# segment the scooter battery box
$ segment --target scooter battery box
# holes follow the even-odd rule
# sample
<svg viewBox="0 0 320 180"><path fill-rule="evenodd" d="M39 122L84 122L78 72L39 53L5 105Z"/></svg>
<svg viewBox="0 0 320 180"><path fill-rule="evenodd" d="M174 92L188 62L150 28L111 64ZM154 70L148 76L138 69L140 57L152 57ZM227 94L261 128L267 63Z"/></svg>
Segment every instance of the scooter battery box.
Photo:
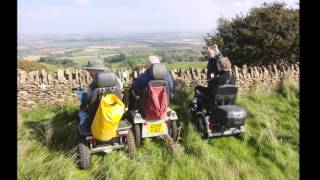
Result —
<svg viewBox="0 0 320 180"><path fill-rule="evenodd" d="M245 124L245 119L247 115L246 111L242 108L238 106L232 105L221 105L223 106L219 106L213 111L215 119L219 124L224 126L228 128L230 128L242 126Z"/></svg>

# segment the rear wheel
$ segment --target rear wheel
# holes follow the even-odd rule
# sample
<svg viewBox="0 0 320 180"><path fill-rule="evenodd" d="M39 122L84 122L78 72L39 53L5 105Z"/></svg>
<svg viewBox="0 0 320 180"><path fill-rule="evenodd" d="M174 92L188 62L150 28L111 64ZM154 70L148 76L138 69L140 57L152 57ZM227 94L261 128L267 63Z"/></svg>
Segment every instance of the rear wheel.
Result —
<svg viewBox="0 0 320 180"><path fill-rule="evenodd" d="M202 138L207 139L208 139L208 135L207 128L205 120L203 116L198 116L198 118L196 120L197 127L198 131L202 134Z"/></svg>
<svg viewBox="0 0 320 180"><path fill-rule="evenodd" d="M86 146L84 141L83 138L84 137L79 137L81 138L78 144L77 149L78 164L81 170L82 169L88 169L90 166L90 149Z"/></svg>
<svg viewBox="0 0 320 180"><path fill-rule="evenodd" d="M128 156L131 158L133 158L136 153L136 145L134 136L131 129L128 130L127 141L127 146Z"/></svg>
<svg viewBox="0 0 320 180"><path fill-rule="evenodd" d="M177 124L176 120L172 121L171 122L171 131L170 135L175 142L178 138L178 133Z"/></svg>
<svg viewBox="0 0 320 180"><path fill-rule="evenodd" d="M135 124L134 127L134 134L136 147L139 147L141 144L141 131L140 124Z"/></svg>

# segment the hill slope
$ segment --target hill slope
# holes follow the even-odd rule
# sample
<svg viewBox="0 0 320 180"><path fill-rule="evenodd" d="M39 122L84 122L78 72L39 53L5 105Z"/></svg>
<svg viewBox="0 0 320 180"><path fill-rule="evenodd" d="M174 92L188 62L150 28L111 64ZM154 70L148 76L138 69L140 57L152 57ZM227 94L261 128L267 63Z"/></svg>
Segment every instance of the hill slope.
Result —
<svg viewBox="0 0 320 180"><path fill-rule="evenodd" d="M193 128L186 107L192 96L192 91L186 90L178 93L176 100L172 105L176 110L183 125L180 142L181 148L177 158L173 159L172 154L157 140L145 140L143 146L139 148L137 156L133 159L128 159L122 151L115 151L107 155L92 155L92 168L88 170L79 170L75 163L76 130L77 132L75 112L78 106L72 105L43 107L30 111L20 111L18 115L18 179L25 179L146 179L299 179L299 91L298 86L289 84L274 92L264 92L257 90L247 94L240 94L236 103L245 108L248 113L245 136L241 140L233 137L226 137L211 139L207 141L202 140L197 132Z"/></svg>

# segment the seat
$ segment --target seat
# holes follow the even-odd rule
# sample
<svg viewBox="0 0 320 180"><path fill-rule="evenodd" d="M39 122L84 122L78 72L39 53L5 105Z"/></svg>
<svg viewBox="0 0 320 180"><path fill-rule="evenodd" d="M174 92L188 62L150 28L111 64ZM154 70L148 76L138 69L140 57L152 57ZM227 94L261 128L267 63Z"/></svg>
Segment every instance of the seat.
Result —
<svg viewBox="0 0 320 180"><path fill-rule="evenodd" d="M222 86L214 87L211 89L210 90L209 105L209 109L212 110L216 108L217 106L226 105L234 105L236 98L238 90L238 87L235 85L220 85Z"/></svg>
<svg viewBox="0 0 320 180"><path fill-rule="evenodd" d="M97 73L95 77L93 79L94 86L95 88L93 89L92 94L89 100L88 111L90 123L92 122L95 115L95 113L99 105L102 95L109 93L111 93L116 95L121 99L122 99L122 95L119 82L115 73L111 72L103 72L101 73Z"/></svg>
<svg viewBox="0 0 320 180"><path fill-rule="evenodd" d="M153 64L150 70L153 78L153 80L149 81L148 85L143 90L139 99L139 111L141 114L141 115L145 117L145 110L144 108L147 101L149 97L148 93L150 89L151 88L155 88L165 86L165 88L167 96L167 105L169 105L170 97L169 85L168 84L164 79L168 72L167 68L166 68L165 64L161 63L156 63L158 64Z"/></svg>

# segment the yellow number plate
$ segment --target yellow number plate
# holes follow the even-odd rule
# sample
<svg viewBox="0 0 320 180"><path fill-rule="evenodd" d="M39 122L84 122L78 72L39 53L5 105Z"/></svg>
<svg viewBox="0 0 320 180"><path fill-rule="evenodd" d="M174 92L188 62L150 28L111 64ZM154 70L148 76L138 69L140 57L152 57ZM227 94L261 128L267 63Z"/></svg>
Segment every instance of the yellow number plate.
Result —
<svg viewBox="0 0 320 180"><path fill-rule="evenodd" d="M164 131L164 127L162 122L158 123L153 123L148 125L148 133L149 135L154 134L162 133Z"/></svg>

